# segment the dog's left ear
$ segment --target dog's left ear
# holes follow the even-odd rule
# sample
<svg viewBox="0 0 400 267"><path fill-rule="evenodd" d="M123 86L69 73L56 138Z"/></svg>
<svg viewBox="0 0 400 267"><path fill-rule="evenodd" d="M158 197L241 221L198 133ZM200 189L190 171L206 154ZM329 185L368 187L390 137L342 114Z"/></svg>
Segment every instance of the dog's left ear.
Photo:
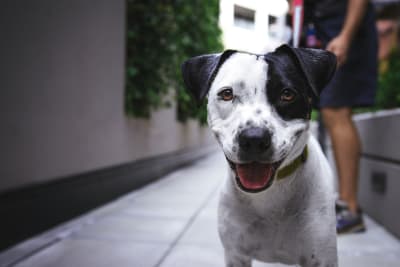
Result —
<svg viewBox="0 0 400 267"><path fill-rule="evenodd" d="M183 78L185 85L191 94L198 103L202 103L201 102L207 94L214 79L220 67L227 58L237 51L234 50L227 50L220 54L211 54L194 57L189 59L182 64L182 70Z"/></svg>
<svg viewBox="0 0 400 267"><path fill-rule="evenodd" d="M294 60L298 64L310 86L312 90L315 97L319 97L322 90L329 82L332 78L335 73L337 63L336 56L332 53L328 51L319 49L298 48L294 48L287 45L283 45L278 47L275 52L279 53L281 52L286 54Z"/></svg>

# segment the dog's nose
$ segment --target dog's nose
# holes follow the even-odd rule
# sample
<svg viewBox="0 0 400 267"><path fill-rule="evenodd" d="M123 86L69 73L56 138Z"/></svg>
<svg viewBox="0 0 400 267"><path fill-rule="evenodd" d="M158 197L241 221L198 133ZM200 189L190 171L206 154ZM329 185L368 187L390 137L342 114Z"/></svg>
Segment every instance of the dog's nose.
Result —
<svg viewBox="0 0 400 267"><path fill-rule="evenodd" d="M249 128L244 130L240 133L238 138L239 140L239 146L242 151L249 153L260 153L264 152L270 147L271 143L271 136L270 132L266 129L261 128L257 127L252 127L254 128Z"/></svg>

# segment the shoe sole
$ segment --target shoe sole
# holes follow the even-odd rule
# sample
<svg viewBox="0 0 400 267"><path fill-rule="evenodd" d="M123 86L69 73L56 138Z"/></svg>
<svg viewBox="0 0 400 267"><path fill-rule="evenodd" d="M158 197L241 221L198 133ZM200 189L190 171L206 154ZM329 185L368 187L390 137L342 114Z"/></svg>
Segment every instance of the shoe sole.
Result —
<svg viewBox="0 0 400 267"><path fill-rule="evenodd" d="M343 230L337 232L338 235L344 234L357 233L362 233L366 231L365 225L363 224L360 224L353 226L347 229Z"/></svg>

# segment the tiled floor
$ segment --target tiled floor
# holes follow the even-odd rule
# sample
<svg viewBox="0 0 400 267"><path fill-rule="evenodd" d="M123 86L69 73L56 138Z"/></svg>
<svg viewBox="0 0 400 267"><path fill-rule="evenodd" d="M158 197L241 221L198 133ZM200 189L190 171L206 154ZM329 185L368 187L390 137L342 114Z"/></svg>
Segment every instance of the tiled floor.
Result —
<svg viewBox="0 0 400 267"><path fill-rule="evenodd" d="M190 166L179 170L157 182L123 197L103 207L18 245L12 249L0 254L0 266L57 267L107 267L112 266L125 267L219 267L223 266L223 251L218 237L216 225L216 210L218 198L218 190L226 171L225 159L219 154L214 154ZM400 241L393 237L380 226L367 218L368 231L364 234L348 235L339 238L339 259L341 267L400 267ZM268 265L256 262L255 267L283 265Z"/></svg>

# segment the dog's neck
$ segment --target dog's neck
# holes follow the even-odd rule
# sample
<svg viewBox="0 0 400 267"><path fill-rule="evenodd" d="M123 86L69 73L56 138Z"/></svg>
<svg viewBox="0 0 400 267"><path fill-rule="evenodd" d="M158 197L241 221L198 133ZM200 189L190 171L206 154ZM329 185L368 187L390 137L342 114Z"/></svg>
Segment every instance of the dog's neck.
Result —
<svg viewBox="0 0 400 267"><path fill-rule="evenodd" d="M308 151L307 146L305 146L302 153L290 163L286 166L278 170L276 177L277 180L281 180L289 176L295 172L307 159L308 155Z"/></svg>

